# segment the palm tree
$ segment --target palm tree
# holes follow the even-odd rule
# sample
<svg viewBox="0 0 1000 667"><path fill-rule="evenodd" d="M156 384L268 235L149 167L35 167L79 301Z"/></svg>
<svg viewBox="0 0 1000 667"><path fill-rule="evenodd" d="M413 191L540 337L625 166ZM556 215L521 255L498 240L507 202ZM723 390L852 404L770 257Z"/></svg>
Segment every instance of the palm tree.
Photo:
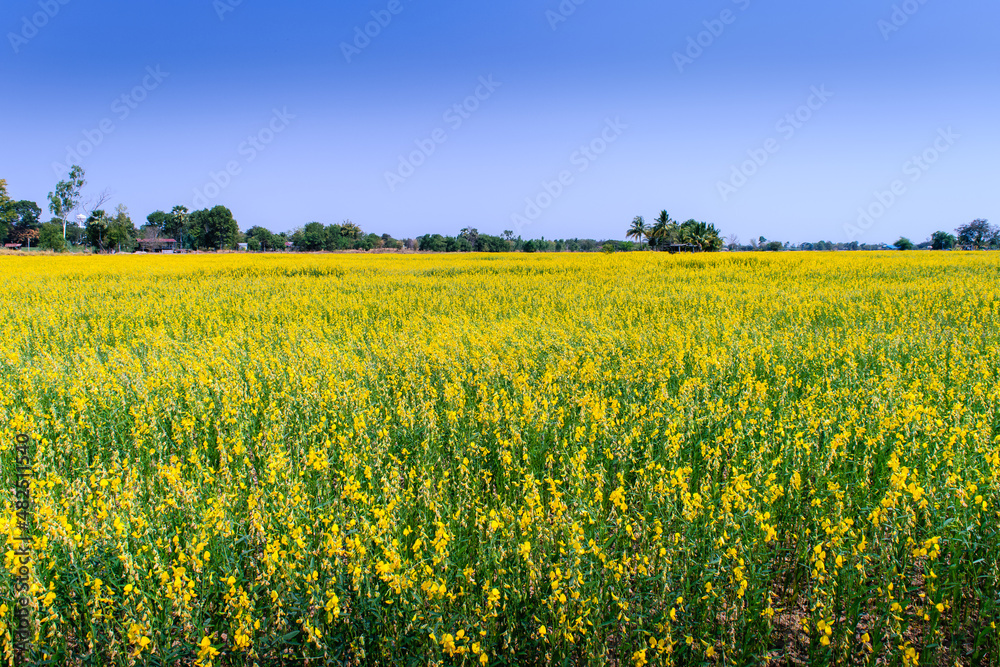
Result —
<svg viewBox="0 0 1000 667"><path fill-rule="evenodd" d="M681 225L680 230L683 241L697 247L699 251L712 251L720 249L722 245L722 240L714 224L710 224L690 219Z"/></svg>
<svg viewBox="0 0 1000 667"><path fill-rule="evenodd" d="M677 239L676 226L676 221L672 220L666 210L662 210L656 219L654 225L649 233L649 237L657 239L657 246L663 245L660 241L665 241L667 246Z"/></svg>
<svg viewBox="0 0 1000 667"><path fill-rule="evenodd" d="M633 219L632 225L626 234L626 238L636 238L639 242L641 246L643 236L647 236L649 229L646 227L643 216L638 216Z"/></svg>

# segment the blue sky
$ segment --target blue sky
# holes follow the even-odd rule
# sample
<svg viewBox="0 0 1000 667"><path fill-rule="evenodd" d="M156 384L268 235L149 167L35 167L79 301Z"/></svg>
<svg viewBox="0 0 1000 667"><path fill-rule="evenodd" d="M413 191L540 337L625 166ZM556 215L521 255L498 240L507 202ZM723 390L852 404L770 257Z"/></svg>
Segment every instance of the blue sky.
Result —
<svg viewBox="0 0 1000 667"><path fill-rule="evenodd" d="M381 0L350 3L181 0L121 4L72 0L6 0L0 10L0 74L7 94L0 131L0 172L14 198L44 202L64 166L77 161L87 170L86 197L106 188L140 222L152 210L222 204L232 209L242 229L258 224L280 232L316 220L329 224L349 218L367 230L403 238L430 232L454 234L467 224L497 235L508 228L526 236L620 238L635 214L651 218L664 207L676 218L712 221L726 234L794 241L894 241L901 233L917 241L981 216L999 222L996 157L999 153L1000 7L994 0L845 0L839 3L745 0L682 3L582 0L495 3Z"/></svg>

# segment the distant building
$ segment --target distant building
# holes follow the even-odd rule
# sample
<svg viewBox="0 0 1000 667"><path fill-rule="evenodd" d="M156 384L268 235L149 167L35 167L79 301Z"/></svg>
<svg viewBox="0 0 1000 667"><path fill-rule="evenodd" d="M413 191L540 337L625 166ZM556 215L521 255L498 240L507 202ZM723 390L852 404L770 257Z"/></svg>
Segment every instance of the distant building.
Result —
<svg viewBox="0 0 1000 667"><path fill-rule="evenodd" d="M19 250L22 246L22 244L18 243L8 243L3 246L7 249L14 250Z"/></svg>
<svg viewBox="0 0 1000 667"><path fill-rule="evenodd" d="M248 249L248 243L237 243L237 249L240 251L247 251Z"/></svg>

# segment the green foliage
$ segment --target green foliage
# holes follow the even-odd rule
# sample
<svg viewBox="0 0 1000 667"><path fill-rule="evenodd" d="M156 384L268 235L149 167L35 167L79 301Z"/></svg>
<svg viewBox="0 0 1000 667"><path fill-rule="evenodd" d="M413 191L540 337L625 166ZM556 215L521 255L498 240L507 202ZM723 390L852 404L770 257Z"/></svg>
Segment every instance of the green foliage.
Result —
<svg viewBox="0 0 1000 667"><path fill-rule="evenodd" d="M895 247L900 250L913 250L915 247L911 240L905 237L900 237L894 244Z"/></svg>
<svg viewBox="0 0 1000 667"><path fill-rule="evenodd" d="M646 236L650 248L668 250L672 245L685 244L693 246L700 251L716 251L721 250L724 244L719 230L712 224L690 219L681 224L671 218L666 210L662 210L657 217L652 227L646 228L643 217L638 215L625 235L629 238L635 238L641 240L642 236Z"/></svg>
<svg viewBox="0 0 1000 667"><path fill-rule="evenodd" d="M189 230L197 248L231 249L235 247L239 227L230 210L224 206L218 205L210 209L204 209L192 213L190 217Z"/></svg>
<svg viewBox="0 0 1000 667"><path fill-rule="evenodd" d="M931 247L935 250L949 250L954 248L957 240L955 236L943 231L936 231L931 238Z"/></svg>
<svg viewBox="0 0 1000 667"><path fill-rule="evenodd" d="M129 251L133 250L138 233L128 213L127 207L123 204L119 204L116 209L115 214L107 223L106 238L109 248L112 247L119 251Z"/></svg>
<svg viewBox="0 0 1000 667"><path fill-rule="evenodd" d="M641 243L642 239L647 235L648 231L642 216L636 216L633 220L632 224L626 234L626 238L636 238Z"/></svg>
<svg viewBox="0 0 1000 667"><path fill-rule="evenodd" d="M428 234L417 238L419 251L443 252L446 246L444 237L439 234Z"/></svg>
<svg viewBox="0 0 1000 667"><path fill-rule="evenodd" d="M30 229L38 229L41 210L35 202L24 200L13 202L12 207L15 216L14 225L19 228Z"/></svg>
<svg viewBox="0 0 1000 667"><path fill-rule="evenodd" d="M163 229L164 235L181 242L182 246L189 235L188 228L190 217L188 210L185 206L178 205L173 207L171 211L170 216L165 222Z"/></svg>
<svg viewBox="0 0 1000 667"><path fill-rule="evenodd" d="M12 206L13 202L9 196L7 189L7 183L5 179L0 179L0 241L6 240L7 236L13 227L16 216Z"/></svg>
<svg viewBox="0 0 1000 667"><path fill-rule="evenodd" d="M696 246L700 251L716 251L721 250L723 243L721 236L714 224L707 223L691 219L682 224L680 229L682 242ZM779 242L778 249L782 246Z"/></svg>
<svg viewBox="0 0 1000 667"><path fill-rule="evenodd" d="M53 192L48 193L49 209L54 216L64 220L68 220L73 211L79 206L81 189L86 184L84 169L77 165L72 165L67 180L60 181Z"/></svg>
<svg viewBox="0 0 1000 667"><path fill-rule="evenodd" d="M99 252L114 250L125 252L131 251L134 247L138 233L128 213L127 207L119 204L113 216L108 216L104 210L95 210L86 221L86 241Z"/></svg>
<svg viewBox="0 0 1000 667"><path fill-rule="evenodd" d="M263 227L259 226L255 226L246 231L246 236L249 249L253 251L270 250L276 248L276 238L270 231Z"/></svg>
<svg viewBox="0 0 1000 667"><path fill-rule="evenodd" d="M26 200L12 201L6 194L5 181L0 181L4 186L0 195L0 241L26 243L30 239L37 238L37 232L39 228L39 217L42 211L34 202Z"/></svg>
<svg viewBox="0 0 1000 667"><path fill-rule="evenodd" d="M107 247L107 232L109 220L105 211L101 209L92 212L86 222L85 231L87 243L99 251L104 251Z"/></svg>
<svg viewBox="0 0 1000 667"><path fill-rule="evenodd" d="M77 245L83 245L86 241L86 229L75 222L69 222L65 227L65 238L68 244ZM55 224L62 228L64 222L56 218L50 219L50 224Z"/></svg>
<svg viewBox="0 0 1000 667"><path fill-rule="evenodd" d="M155 229L160 233L162 233L164 229L171 220L171 215L159 210L152 213L147 216L147 226Z"/></svg>
<svg viewBox="0 0 1000 667"><path fill-rule="evenodd" d="M61 225L50 223L46 223L41 226L39 233L38 244L39 248L61 252L66 251L66 242L62 235L62 229Z"/></svg>
<svg viewBox="0 0 1000 667"><path fill-rule="evenodd" d="M317 251L322 250L326 247L327 241L327 231L323 224L319 222L310 222L305 225L303 232L302 249L309 251Z"/></svg>
<svg viewBox="0 0 1000 667"><path fill-rule="evenodd" d="M680 242L680 231L676 221L672 220L666 210L662 210L655 220L654 224L647 234L650 247L666 249L672 244Z"/></svg>
<svg viewBox="0 0 1000 667"><path fill-rule="evenodd" d="M357 239L364 233L360 227L349 220L345 220L340 226L342 235L352 239Z"/></svg>
<svg viewBox="0 0 1000 667"><path fill-rule="evenodd" d="M1000 228L990 225L986 219L977 219L969 223L961 226L956 229L958 243L963 246L970 246L977 249L1000 245Z"/></svg>

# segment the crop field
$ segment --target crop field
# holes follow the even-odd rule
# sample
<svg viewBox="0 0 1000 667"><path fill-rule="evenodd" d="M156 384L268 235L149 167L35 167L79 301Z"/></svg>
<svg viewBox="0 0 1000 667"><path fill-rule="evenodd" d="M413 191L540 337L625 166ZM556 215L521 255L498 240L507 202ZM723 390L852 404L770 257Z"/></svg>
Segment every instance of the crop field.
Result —
<svg viewBox="0 0 1000 667"><path fill-rule="evenodd" d="M17 437L27 442L31 472L28 665L515 665L1000 664L1000 257L994 253L745 253L677 256L647 252L604 255L273 255L0 257L7 295L0 307L0 436L5 564L0 586L12 592L22 566L15 498ZM0 596L0 643L5 665L14 659L15 596Z"/></svg>

